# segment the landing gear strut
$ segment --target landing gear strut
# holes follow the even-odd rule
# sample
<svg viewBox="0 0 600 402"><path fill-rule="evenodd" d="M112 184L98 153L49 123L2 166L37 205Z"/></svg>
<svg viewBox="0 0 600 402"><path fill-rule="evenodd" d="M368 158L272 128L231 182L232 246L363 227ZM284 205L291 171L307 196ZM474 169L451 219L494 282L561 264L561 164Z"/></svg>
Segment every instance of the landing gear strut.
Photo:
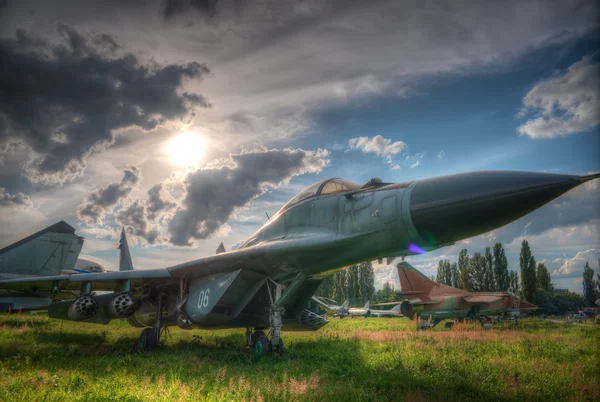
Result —
<svg viewBox="0 0 600 402"><path fill-rule="evenodd" d="M162 324L163 294L160 293L158 295L156 316L155 320L154 327L150 328L144 328L140 336L136 342L135 347L136 352L148 351L152 350L159 347Z"/></svg>
<svg viewBox="0 0 600 402"><path fill-rule="evenodd" d="M255 356L261 356L274 352L280 356L284 356L285 348L284 343L281 337L282 320L285 310L278 302L281 298L284 287L278 283L272 282L275 286L274 297L269 284L268 287L270 302L269 311L270 341L262 330L257 330L252 333L252 328L246 328L246 334L247 342Z"/></svg>

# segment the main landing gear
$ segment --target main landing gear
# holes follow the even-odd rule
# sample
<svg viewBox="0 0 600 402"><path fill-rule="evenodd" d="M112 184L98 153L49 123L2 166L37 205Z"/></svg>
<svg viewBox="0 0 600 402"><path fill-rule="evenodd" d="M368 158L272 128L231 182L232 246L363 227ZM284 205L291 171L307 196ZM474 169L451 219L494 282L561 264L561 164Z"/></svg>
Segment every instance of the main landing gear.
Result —
<svg viewBox="0 0 600 402"><path fill-rule="evenodd" d="M278 302L282 296L283 286L274 282L275 288L275 295L273 296L269 287L269 294L271 303L269 308L270 340L262 330L256 330L252 333L252 328L247 328L246 331L247 342L255 356L262 356L273 353L282 357L285 352L285 348L283 340L281 336L282 320L285 310Z"/></svg>
<svg viewBox="0 0 600 402"><path fill-rule="evenodd" d="M162 326L163 295L162 293L158 293L156 316L153 328L144 328L140 336L136 342L134 349L138 352L149 351L155 349L159 346Z"/></svg>

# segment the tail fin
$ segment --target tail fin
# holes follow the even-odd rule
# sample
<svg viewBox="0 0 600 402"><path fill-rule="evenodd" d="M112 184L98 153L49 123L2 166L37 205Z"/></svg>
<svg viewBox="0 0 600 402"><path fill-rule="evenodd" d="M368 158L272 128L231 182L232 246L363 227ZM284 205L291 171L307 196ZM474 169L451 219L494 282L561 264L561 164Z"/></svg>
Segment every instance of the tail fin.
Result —
<svg viewBox="0 0 600 402"><path fill-rule="evenodd" d="M134 270L131 257L126 237L125 228L123 227L122 231L119 245L120 253L120 258L119 271L125 271Z"/></svg>
<svg viewBox="0 0 600 402"><path fill-rule="evenodd" d="M370 300L368 300L363 308L365 309L369 309L370 307Z"/></svg>
<svg viewBox="0 0 600 402"><path fill-rule="evenodd" d="M393 311L401 311L401 306L402 306L400 302L399 304L398 304L391 309Z"/></svg>
<svg viewBox="0 0 600 402"><path fill-rule="evenodd" d="M217 249L216 250L215 254L218 254L226 252L226 250L223 243L221 242Z"/></svg>
<svg viewBox="0 0 600 402"><path fill-rule="evenodd" d="M344 309L348 309L349 305L349 299L346 299L342 305L341 307Z"/></svg>
<svg viewBox="0 0 600 402"><path fill-rule="evenodd" d="M401 285L401 289L403 297L413 295L421 297L428 296L448 294L456 294L465 293L465 290L458 289L438 283L428 278L409 264L405 262L402 262L397 265L399 277Z"/></svg>
<svg viewBox="0 0 600 402"><path fill-rule="evenodd" d="M0 276L23 275L48 276L60 274L64 270L72 270L84 243L84 238L75 235L75 229L63 221L61 221L0 250Z"/></svg>

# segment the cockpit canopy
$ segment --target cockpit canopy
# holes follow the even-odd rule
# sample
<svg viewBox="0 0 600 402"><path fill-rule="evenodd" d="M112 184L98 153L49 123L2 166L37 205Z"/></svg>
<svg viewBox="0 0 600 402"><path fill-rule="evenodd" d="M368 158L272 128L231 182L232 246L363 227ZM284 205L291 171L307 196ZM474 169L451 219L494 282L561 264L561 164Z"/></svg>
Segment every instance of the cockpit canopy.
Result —
<svg viewBox="0 0 600 402"><path fill-rule="evenodd" d="M334 178L318 182L308 187L285 204L280 210L280 212L294 205L303 200L314 196L329 195L358 189L362 186L339 178Z"/></svg>

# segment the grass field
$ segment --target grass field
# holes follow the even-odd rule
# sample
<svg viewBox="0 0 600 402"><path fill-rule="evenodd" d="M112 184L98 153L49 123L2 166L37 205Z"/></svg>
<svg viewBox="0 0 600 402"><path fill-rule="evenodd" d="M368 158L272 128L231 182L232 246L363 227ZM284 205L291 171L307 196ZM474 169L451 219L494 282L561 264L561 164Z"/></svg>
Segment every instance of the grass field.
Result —
<svg viewBox="0 0 600 402"><path fill-rule="evenodd" d="M536 319L524 319L517 328L502 323L487 331L475 326L446 329L441 325L430 331L415 331L413 322L399 318L332 319L330 324L315 333L284 333L286 358L253 358L246 348L244 330L204 331L172 328L164 346L153 352L138 354L131 350L140 330L118 321L106 327L53 320L41 315L0 314L0 401L64 401L85 400L114 401L211 400L400 400L415 401L438 400L574 400L600 400L600 327L568 325Z"/></svg>

